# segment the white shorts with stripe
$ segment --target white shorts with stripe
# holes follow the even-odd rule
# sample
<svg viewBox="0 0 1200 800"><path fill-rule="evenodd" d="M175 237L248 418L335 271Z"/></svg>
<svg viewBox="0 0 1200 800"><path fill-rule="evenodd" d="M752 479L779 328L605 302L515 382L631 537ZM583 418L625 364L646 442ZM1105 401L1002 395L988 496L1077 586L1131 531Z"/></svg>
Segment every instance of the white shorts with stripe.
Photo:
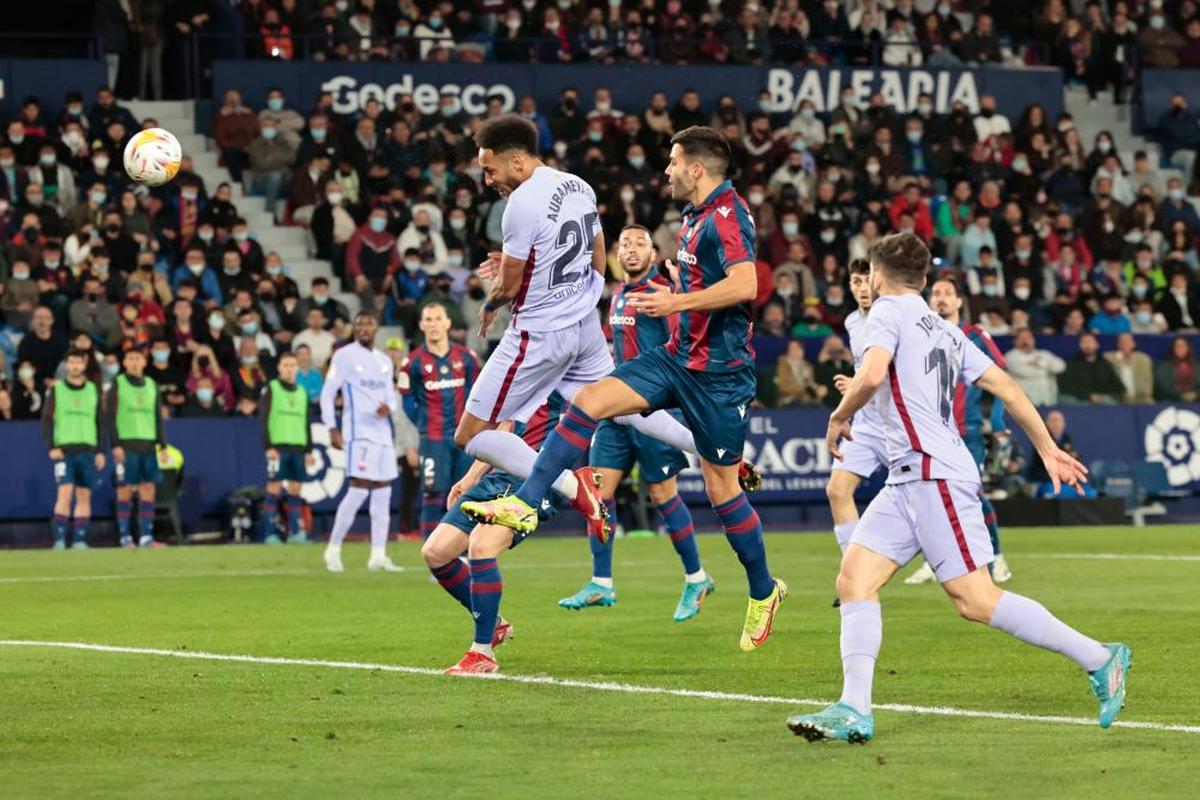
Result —
<svg viewBox="0 0 1200 800"><path fill-rule="evenodd" d="M835 461L832 468L834 471L843 470L866 479L880 469L888 467L887 443L883 436L864 426L861 431L856 427L852 427L852 439L844 441L840 447L843 457L840 461Z"/></svg>
<svg viewBox="0 0 1200 800"><path fill-rule="evenodd" d="M466 403L466 411L476 417L490 422L515 421L525 423L556 389L569 402L578 390L609 375L614 370L614 363L597 314L589 314L585 319L561 329L550 331L522 331L509 327L476 380Z"/></svg>
<svg viewBox="0 0 1200 800"><path fill-rule="evenodd" d="M347 443L347 473L349 477L372 481L394 481L398 476L397 455L393 444L389 442L379 442L363 439L355 439Z"/></svg>
<svg viewBox="0 0 1200 800"><path fill-rule="evenodd" d="M850 541L888 558L903 566L920 551L933 569L941 583L960 577L992 562L994 558L991 542L984 520L980 500L980 486L976 482L945 480L916 480L911 482L886 485L869 505L855 529Z"/></svg>

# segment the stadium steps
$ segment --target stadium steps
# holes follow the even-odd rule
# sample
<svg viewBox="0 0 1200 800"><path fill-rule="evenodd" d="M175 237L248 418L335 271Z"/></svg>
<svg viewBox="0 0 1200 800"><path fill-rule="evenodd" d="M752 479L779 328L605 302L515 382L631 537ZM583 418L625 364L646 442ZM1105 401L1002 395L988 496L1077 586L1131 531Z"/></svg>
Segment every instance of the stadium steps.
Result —
<svg viewBox="0 0 1200 800"><path fill-rule="evenodd" d="M288 274L299 284L302 294L307 294L312 278L323 276L330 280L334 297L347 306L352 314L359 309L357 294L337 291L340 287L329 262L313 258L310 252L308 234L303 228L276 225L276 216L266 210L262 198L247 196L242 185L231 181L229 174L218 162L218 154L212 141L196 132L194 104L189 101L131 101L124 104L137 119L154 118L159 126L172 132L179 139L184 153L191 158L194 171L203 179L210 194L222 182L230 182L234 201L256 239L266 252L277 251L283 259Z"/></svg>

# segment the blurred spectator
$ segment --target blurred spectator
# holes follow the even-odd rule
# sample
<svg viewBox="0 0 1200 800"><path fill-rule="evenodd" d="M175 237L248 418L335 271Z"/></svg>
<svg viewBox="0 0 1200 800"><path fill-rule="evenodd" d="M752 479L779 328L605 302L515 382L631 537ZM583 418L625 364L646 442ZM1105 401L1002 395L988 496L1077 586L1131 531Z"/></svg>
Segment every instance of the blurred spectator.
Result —
<svg viewBox="0 0 1200 800"><path fill-rule="evenodd" d="M1167 291L1162 294L1157 309L1167 323L1168 329L1172 331L1196 329L1200 322L1200 304L1186 274L1177 273L1171 276Z"/></svg>
<svg viewBox="0 0 1200 800"><path fill-rule="evenodd" d="M818 301L814 298L809 298L806 303L801 315L801 321L794 326L791 332L792 336L800 338L819 338L823 339L829 337L833 332L831 327L823 321L822 311Z"/></svg>
<svg viewBox="0 0 1200 800"><path fill-rule="evenodd" d="M1200 400L1200 376L1191 342L1187 337L1179 336L1173 340L1170 351L1166 358L1156 363L1154 367L1154 399L1160 402L1181 402L1194 403Z"/></svg>
<svg viewBox="0 0 1200 800"><path fill-rule="evenodd" d="M326 278L319 276L312 280L310 296L299 301L293 313L299 318L307 320L309 311L313 309L319 310L325 319L324 327L340 337L342 329L350 324L350 315L346 306L331 296L329 282Z"/></svg>
<svg viewBox="0 0 1200 800"><path fill-rule="evenodd" d="M835 379L838 375L854 376L854 364L849 351L841 337L831 336L826 339L818 356L818 361L814 370L814 378L822 389L821 396L826 407L835 408L841 399L841 393L837 390Z"/></svg>
<svg viewBox="0 0 1200 800"><path fill-rule="evenodd" d="M1148 16L1148 26L1138 34L1137 41L1139 47L1141 60L1144 66L1166 69L1175 68L1180 64L1178 52L1184 43L1184 39L1178 32L1168 27L1165 12L1161 5L1157 9L1152 6Z"/></svg>
<svg viewBox="0 0 1200 800"><path fill-rule="evenodd" d="M82 286L82 296L70 304L69 317L72 331L85 333L96 343L108 349L113 347L120 341L120 331L116 309L104 294L101 282L95 276L84 280Z"/></svg>
<svg viewBox="0 0 1200 800"><path fill-rule="evenodd" d="M376 207L369 215L366 223L358 228L347 243L345 254L346 278L353 282L355 290L360 296L362 308L373 311L378 315L382 312L385 299L401 265L396 239L387 229L388 216L385 209ZM428 233L428 214L423 219Z"/></svg>
<svg viewBox="0 0 1200 800"><path fill-rule="evenodd" d="M777 336L786 336L788 331L787 322L783 307L777 303L769 302L762 309L759 321L755 328L755 332L762 335Z"/></svg>
<svg viewBox="0 0 1200 800"><path fill-rule="evenodd" d="M279 137L280 123L278 117L268 116L261 121L259 135L247 147L247 158L250 171L250 190L265 197L265 210L274 217L276 203L282 192L283 187L289 179L291 165L295 158L297 145L288 137Z"/></svg>
<svg viewBox="0 0 1200 800"><path fill-rule="evenodd" d="M17 361L30 363L35 369L37 381L41 384L52 378L58 365L65 357L68 347L67 338L54 331L54 319L51 310L45 307L35 309L31 318L30 329L18 345Z"/></svg>
<svg viewBox="0 0 1200 800"><path fill-rule="evenodd" d="M785 353L778 359L776 369L776 383L778 391L778 405L782 407L819 404L828 391L827 387L816 382L812 365L806 360L802 343L794 339L789 341Z"/></svg>
<svg viewBox="0 0 1200 800"><path fill-rule="evenodd" d="M146 375L153 379L157 385L165 407L172 415L177 415L187 400L186 384L187 372L181 359L174 356L171 345L166 339L157 339L151 344L149 363L146 368Z"/></svg>
<svg viewBox="0 0 1200 800"><path fill-rule="evenodd" d="M323 201L317 206L312 215L310 226L316 245L316 257L333 261L335 274L342 274L344 248L356 229L358 224L346 205L344 191L340 183L336 179L326 182Z"/></svg>
<svg viewBox="0 0 1200 800"><path fill-rule="evenodd" d="M32 277L31 267L28 261L19 257L11 263L8 279L3 282L3 291L0 295L0 310L3 314L5 323L9 326L21 330L26 329L39 302L40 294L38 284Z"/></svg>
<svg viewBox="0 0 1200 800"><path fill-rule="evenodd" d="M301 131L305 128L306 122L303 116L295 110L287 107L286 97L282 89L278 87L273 87L268 90L265 102L265 107L258 115L258 123L260 128L266 125L268 119L273 121L277 129L278 138L289 146L294 152L299 145Z"/></svg>
<svg viewBox="0 0 1200 800"><path fill-rule="evenodd" d="M426 205L414 209L412 223L402 232L397 241L397 248L402 254L414 249L418 252L419 258L426 271L435 273L443 271L446 263L447 251L445 242L441 234L440 213ZM439 218L435 225L433 217L436 212Z"/></svg>
<svg viewBox="0 0 1200 800"><path fill-rule="evenodd" d="M210 400L221 409L221 413L227 413L232 409L234 401L233 387L229 374L223 369L209 346L202 346L196 349L189 376L186 381L186 389L204 405L202 396L198 396L200 387L207 385L212 390L213 394Z"/></svg>
<svg viewBox="0 0 1200 800"><path fill-rule="evenodd" d="M247 162L247 152L250 145L259 135L259 123L254 113L248 106L244 105L240 91L233 89L225 91L224 101L217 114L213 123L212 134L220 153L221 161L229 171L234 182L241 182L244 168Z"/></svg>
<svg viewBox="0 0 1200 800"><path fill-rule="evenodd" d="M1124 332L1118 335L1115 351L1104 354L1105 359L1109 361L1125 389L1121 402L1129 404L1144 404L1153 402L1153 394L1154 382L1152 361L1148 355L1136 349L1136 341L1132 333Z"/></svg>
<svg viewBox="0 0 1200 800"><path fill-rule="evenodd" d="M319 370L324 370L332 354L333 348L337 341L336 337L325 328L326 318L320 308L310 307L307 312L305 329L296 335L293 340L293 351L303 347L308 349L312 365Z"/></svg>
<svg viewBox="0 0 1200 800"><path fill-rule="evenodd" d="M1161 229L1167 230L1177 221L1181 221L1186 224L1187 233L1192 236L1200 235L1200 219L1195 208L1187 199L1185 195L1185 185L1181 179L1173 177L1168 182L1167 198L1163 201L1159 209Z"/></svg>
<svg viewBox="0 0 1200 800"><path fill-rule="evenodd" d="M206 375L189 380L189 390L191 394L187 402L181 410L181 416L187 418L215 418L227 416L227 412L215 387L213 380Z"/></svg>
<svg viewBox="0 0 1200 800"><path fill-rule="evenodd" d="M1046 413L1045 422L1047 429L1056 445L1065 452L1082 461L1082 458L1075 449L1068 433L1065 415L1061 410L1051 410ZM1043 462L1035 450L1030 463L1029 474L1030 482L1038 486L1050 483L1050 478Z"/></svg>
<svg viewBox="0 0 1200 800"><path fill-rule="evenodd" d="M1048 350L1037 349L1034 335L1029 329L1016 332L1014 340L1014 347L1005 354L1009 373L1035 405L1055 405L1058 401L1058 385L1057 376L1062 374L1067 366L1066 362Z"/></svg>
<svg viewBox="0 0 1200 800"><path fill-rule="evenodd" d="M1098 339L1093 333L1086 332L1079 336L1079 354L1067 363L1066 368L1058 377L1060 402L1067 403L1116 404L1124 394L1125 388L1110 363L1100 356Z"/></svg>
<svg viewBox="0 0 1200 800"><path fill-rule="evenodd" d="M1103 298L1101 311L1093 315L1088 323L1088 330L1100 335L1129 334L1132 328L1130 319L1125 310L1124 302L1120 296L1114 294Z"/></svg>
<svg viewBox="0 0 1200 800"><path fill-rule="evenodd" d="M21 420L34 420L40 418L41 414L44 387L37 374L37 369L32 362L22 360L18 364L11 389L13 397L14 413L14 419Z"/></svg>
<svg viewBox="0 0 1200 800"><path fill-rule="evenodd" d="M1134 304L1131 320L1131 332L1135 334L1162 334L1168 330L1168 325L1162 314L1155 311L1153 302L1148 299L1137 299Z"/></svg>
<svg viewBox="0 0 1200 800"><path fill-rule="evenodd" d="M239 399L247 397L254 398L259 396L270 378L267 366L261 359L262 352L253 336L242 336L237 345L238 362L232 377L234 393Z"/></svg>
<svg viewBox="0 0 1200 800"><path fill-rule="evenodd" d="M317 404L323 384L322 372L313 364L311 350L307 344L299 344L294 349L298 362L298 368L296 378L297 383L304 388L311 404Z"/></svg>

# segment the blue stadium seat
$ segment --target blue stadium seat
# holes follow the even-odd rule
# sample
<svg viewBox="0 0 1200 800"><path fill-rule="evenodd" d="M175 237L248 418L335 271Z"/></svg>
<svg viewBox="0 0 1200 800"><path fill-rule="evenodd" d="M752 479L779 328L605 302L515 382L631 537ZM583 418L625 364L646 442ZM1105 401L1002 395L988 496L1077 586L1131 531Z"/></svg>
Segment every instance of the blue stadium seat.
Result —
<svg viewBox="0 0 1200 800"><path fill-rule="evenodd" d="M1114 480L1119 488L1128 485L1132 489L1133 481L1132 472L1128 463L1119 459L1096 459L1089 466L1089 480L1094 486L1097 492L1103 495L1112 494L1107 490L1110 480ZM1118 488L1122 493L1114 496L1124 496L1124 489Z"/></svg>
<svg viewBox="0 0 1200 800"><path fill-rule="evenodd" d="M1139 492L1144 498L1151 499L1161 497L1169 493L1170 486L1167 475L1165 465L1160 462L1152 461L1142 461L1133 466L1133 477Z"/></svg>

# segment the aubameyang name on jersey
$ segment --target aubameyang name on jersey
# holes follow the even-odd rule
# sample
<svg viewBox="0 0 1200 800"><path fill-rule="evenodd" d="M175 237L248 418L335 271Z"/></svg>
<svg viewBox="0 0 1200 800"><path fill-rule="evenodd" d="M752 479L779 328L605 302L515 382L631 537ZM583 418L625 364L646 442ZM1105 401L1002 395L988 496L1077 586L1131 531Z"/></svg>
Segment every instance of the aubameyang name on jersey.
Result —
<svg viewBox="0 0 1200 800"><path fill-rule="evenodd" d="M927 335L931 335L940 327L941 319L937 314L927 314L918 320L917 324Z"/></svg>
<svg viewBox="0 0 1200 800"><path fill-rule="evenodd" d="M560 184L555 190L550 200L548 207L549 212L547 216L550 221L558 222L558 214L565 198L568 194L586 191L586 183L576 179L570 179Z"/></svg>

